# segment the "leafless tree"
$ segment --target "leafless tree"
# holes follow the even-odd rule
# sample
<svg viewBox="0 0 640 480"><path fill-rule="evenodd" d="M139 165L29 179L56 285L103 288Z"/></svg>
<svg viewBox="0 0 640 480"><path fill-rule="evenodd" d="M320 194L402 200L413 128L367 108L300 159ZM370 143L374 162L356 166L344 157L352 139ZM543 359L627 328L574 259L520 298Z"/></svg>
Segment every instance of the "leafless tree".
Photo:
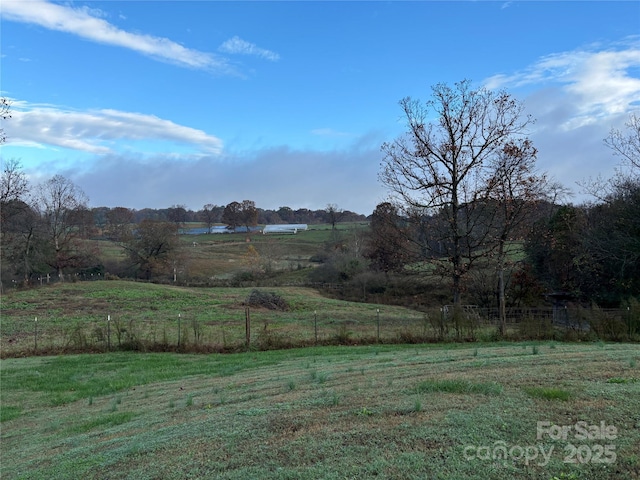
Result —
<svg viewBox="0 0 640 480"><path fill-rule="evenodd" d="M4 98L0 98L0 120L4 121L12 117L10 111L11 103L9 99L2 97ZM4 131L4 128L0 128L0 144L6 143L6 135Z"/></svg>
<svg viewBox="0 0 640 480"><path fill-rule="evenodd" d="M139 223L135 231L122 241L122 245L127 252L132 263L145 280L151 280L152 276L160 274L169 274L171 269L175 267L176 257L179 252L179 243L178 230L175 223L167 222L162 222L145 219Z"/></svg>
<svg viewBox="0 0 640 480"><path fill-rule="evenodd" d="M85 208L88 199L82 190L68 179L58 174L38 187L36 198L38 207L46 229L48 239L53 249L53 254L49 264L56 269L60 278L63 279L63 269L69 266L74 266L81 257L78 247L77 239L78 235L76 230L72 228L72 222L73 212Z"/></svg>
<svg viewBox="0 0 640 480"><path fill-rule="evenodd" d="M622 157L624 163L628 165L633 170L640 174L640 114L632 113L629 119L625 124L627 130L626 132L615 129L611 130L609 136L604 140L605 144L613 150L615 155Z"/></svg>
<svg viewBox="0 0 640 480"><path fill-rule="evenodd" d="M536 173L535 164L537 151L529 140L525 139L517 142L508 142L503 148L490 162L490 167L494 172L487 186L487 201L491 207L492 212L489 223L491 232L491 242L488 246L487 251L495 254L498 282L497 291L501 334L505 334L506 324L505 272L512 252L513 241L524 236L522 229L524 222L533 222L538 203L545 199L550 186L545 175Z"/></svg>
<svg viewBox="0 0 640 480"><path fill-rule="evenodd" d="M503 150L506 144L524 135L526 128L533 120L523 114L523 105L504 92L494 92L483 88L472 89L470 81L464 80L451 87L445 84L438 84L432 87L432 98L424 104L408 97L400 102L408 128L406 134L382 146L384 155L379 176L382 183L389 188L395 201L406 211L419 212L418 216L437 215L442 219L446 235L440 244L444 246L452 288L453 303L460 306L463 277L471 266L477 253L482 253L489 231L480 229L477 221L484 216L474 210L483 204L477 202L486 196L486 188L494 174L489 162Z"/></svg>
<svg viewBox="0 0 640 480"><path fill-rule="evenodd" d="M583 180L579 184L584 192L593 197L597 203L607 203L617 196L621 186L623 191L628 181L635 182L640 176L640 115L632 113L625 124L626 130L611 129L608 137L604 139L605 145L611 149L614 155L622 159L622 161L611 178L605 178L600 176Z"/></svg>
<svg viewBox="0 0 640 480"><path fill-rule="evenodd" d="M17 213L15 208L11 208L10 204L20 202L24 204L29 187L25 173L23 172L20 160L13 158L3 163L2 174L0 181L0 214L2 222L6 221L9 215L13 213Z"/></svg>
<svg viewBox="0 0 640 480"><path fill-rule="evenodd" d="M108 211L106 214L109 236L113 239L119 241L126 238L129 234L133 223L134 215L131 209L123 207L115 207Z"/></svg>
<svg viewBox="0 0 640 480"><path fill-rule="evenodd" d="M185 205L172 205L167 212L167 218L176 224L177 230L183 227L187 220L187 209Z"/></svg>
<svg viewBox="0 0 640 480"><path fill-rule="evenodd" d="M213 224L220 220L221 214L223 207L218 206L213 204L207 204L202 207L201 215L202 221L206 222L208 231L210 232Z"/></svg>
<svg viewBox="0 0 640 480"><path fill-rule="evenodd" d="M344 215L344 211L335 204L330 203L326 206L325 210L327 217L328 221L331 225L333 230L335 230L337 223L341 221L341 220Z"/></svg>

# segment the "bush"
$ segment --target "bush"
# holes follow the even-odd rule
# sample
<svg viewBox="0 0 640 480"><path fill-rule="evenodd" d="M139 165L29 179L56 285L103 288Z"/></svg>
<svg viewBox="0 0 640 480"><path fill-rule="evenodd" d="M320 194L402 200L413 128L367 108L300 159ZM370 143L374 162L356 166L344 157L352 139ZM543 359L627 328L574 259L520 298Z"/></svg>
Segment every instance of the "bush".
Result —
<svg viewBox="0 0 640 480"><path fill-rule="evenodd" d="M259 308L266 308L271 310L288 311L290 308L287 301L279 295L273 292L268 292L254 289L247 298L244 303L248 306Z"/></svg>

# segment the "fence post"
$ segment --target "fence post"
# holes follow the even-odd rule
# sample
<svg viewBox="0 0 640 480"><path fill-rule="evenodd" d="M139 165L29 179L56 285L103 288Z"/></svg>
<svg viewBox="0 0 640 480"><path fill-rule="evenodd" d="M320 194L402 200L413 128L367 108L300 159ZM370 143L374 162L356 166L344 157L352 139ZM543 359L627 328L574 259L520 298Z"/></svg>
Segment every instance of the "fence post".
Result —
<svg viewBox="0 0 640 480"><path fill-rule="evenodd" d="M318 340L317 320L317 310L314 310L314 332L315 344L317 344Z"/></svg>
<svg viewBox="0 0 640 480"><path fill-rule="evenodd" d="M377 316L376 320L377 326L377 341L379 344L380 340L380 310L378 307L377 312Z"/></svg>
<svg viewBox="0 0 640 480"><path fill-rule="evenodd" d="M181 315L179 312L178 317L178 336L177 345L178 349L180 348L181 332Z"/></svg>
<svg viewBox="0 0 640 480"><path fill-rule="evenodd" d="M34 353L37 352L37 330L37 325L38 325L37 321L38 321L36 316L35 319L34 326L35 324L34 331Z"/></svg>
<svg viewBox="0 0 640 480"><path fill-rule="evenodd" d="M107 339L108 351L112 350L111 349L110 334L110 315L108 315L107 322Z"/></svg>
<svg viewBox="0 0 640 480"><path fill-rule="evenodd" d="M250 347L250 307L247 306L245 309L245 324L246 344L246 348L249 349Z"/></svg>

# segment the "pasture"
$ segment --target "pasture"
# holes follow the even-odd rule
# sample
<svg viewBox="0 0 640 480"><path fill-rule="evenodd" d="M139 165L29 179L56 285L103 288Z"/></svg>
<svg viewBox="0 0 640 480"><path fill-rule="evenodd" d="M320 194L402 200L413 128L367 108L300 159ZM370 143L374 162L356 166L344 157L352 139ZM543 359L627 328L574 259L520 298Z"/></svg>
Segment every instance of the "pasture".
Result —
<svg viewBox="0 0 640 480"><path fill-rule="evenodd" d="M326 228L293 236L253 236L248 243L241 235L183 236L183 262L178 273L223 282L247 267L248 244L279 273L273 287L258 288L287 303L281 310L247 304L255 288L201 287L153 284L118 280L61 283L3 292L0 325L0 477L4 479L352 479L373 478L398 479L585 479L640 478L640 347L634 343L559 342L551 324L528 321L510 325L511 339L546 339L495 343L495 325L475 324L463 331L462 343L442 343L457 338L453 329L442 339L440 305L418 311L401 306L350 302L324 297L314 289L286 284L304 283L312 255L336 233ZM117 260L123 253L112 243L98 245L105 257ZM356 230L343 227L343 238L355 238ZM251 322L249 343L246 336L247 316Z"/></svg>
<svg viewBox="0 0 640 480"><path fill-rule="evenodd" d="M3 357L78 352L92 352L118 350L167 350L209 352L235 351L246 349L246 302L254 288L192 288L124 281L95 281L91 282L59 283L35 289L12 291L2 297L2 334L0 340ZM424 314L402 307L349 302L326 298L313 289L297 287L278 287L259 291L275 295L287 303L285 311L258 307L250 309L251 348L262 349L333 343L376 342L380 331L380 340L397 342L402 338L417 337L428 328Z"/></svg>
<svg viewBox="0 0 640 480"><path fill-rule="evenodd" d="M205 355L124 352L46 357L13 358L1 360L2 452L1 473L2 479L212 479L343 479L348 478L439 479L581 479L640 478L640 349L634 344L540 342L536 343L342 346Z"/></svg>
<svg viewBox="0 0 640 480"><path fill-rule="evenodd" d="M419 311L401 306L346 301L324 297L314 289L301 287L245 288L211 287L184 287L118 280L55 283L38 288L11 291L3 295L0 346L2 358L10 357L124 350L205 353L276 349L306 346L457 341L489 341L497 338L495 321L472 309L456 322L444 317L443 309L436 306ZM507 339L563 339L570 335L581 335L581 339L594 339L591 331L576 332L552 325L549 311L543 311L541 316L515 317L508 326ZM283 302L276 306L270 302L253 304L252 300L256 294ZM620 322L621 328L626 329L626 323Z"/></svg>

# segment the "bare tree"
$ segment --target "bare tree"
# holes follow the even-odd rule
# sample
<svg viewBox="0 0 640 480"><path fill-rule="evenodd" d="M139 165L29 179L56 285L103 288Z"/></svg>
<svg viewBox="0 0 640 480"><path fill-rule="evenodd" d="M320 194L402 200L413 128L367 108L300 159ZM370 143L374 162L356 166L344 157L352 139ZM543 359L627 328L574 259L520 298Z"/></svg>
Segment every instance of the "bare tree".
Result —
<svg viewBox="0 0 640 480"><path fill-rule="evenodd" d="M480 230L478 222L483 216L474 210L478 201L486 195L486 189L493 172L489 165L490 160L501 151L507 143L522 135L532 118L523 115L523 106L505 92L494 92L483 88L472 90L470 81L464 80L451 87L445 84L437 84L432 89L432 98L424 104L410 98L403 99L400 104L407 122L408 132L392 142L383 144L382 149L385 155L381 166L380 179L391 191L396 202L407 211L419 212L420 216L437 214L443 220L446 236L440 244L444 246L451 280L454 305L461 305L462 278L473 263L474 255L481 252L489 232Z"/></svg>
<svg viewBox="0 0 640 480"><path fill-rule="evenodd" d="M337 223L341 221L341 220L344 215L344 211L335 204L327 204L325 210L327 217L328 221L331 225L333 230L335 230Z"/></svg>
<svg viewBox="0 0 640 480"><path fill-rule="evenodd" d="M176 224L176 228L179 229L183 227L187 220L187 210L185 205L174 205L168 208L167 215L168 219Z"/></svg>
<svg viewBox="0 0 640 480"><path fill-rule="evenodd" d="M76 230L72 228L73 212L81 209L85 209L88 199L82 190L66 178L60 175L56 175L38 187L37 202L46 230L50 245L53 249L53 255L49 262L52 267L56 269L60 278L63 279L63 269L70 266L75 266L83 255L80 251L77 240L78 234Z"/></svg>
<svg viewBox="0 0 640 480"><path fill-rule="evenodd" d="M203 220L207 225L208 232L210 233L212 228L213 224L220 220L221 214L223 207L218 206L213 204L207 204L203 206L201 213L202 222Z"/></svg>
<svg viewBox="0 0 640 480"><path fill-rule="evenodd" d="M39 216L27 203L19 201L9 203L9 208L18 212L7 216L2 223L2 229L0 246L2 255L2 270L8 274L3 276L3 280L17 274L24 283L28 284L30 276L38 270L43 271L48 270L43 261L46 250L44 243L43 225Z"/></svg>
<svg viewBox="0 0 640 480"><path fill-rule="evenodd" d="M121 240L127 238L131 230L131 227L133 223L134 217L133 211L131 209L123 207L114 207L106 213L107 224L110 238L114 240Z"/></svg>
<svg viewBox="0 0 640 480"><path fill-rule="evenodd" d="M38 216L29 203L29 185L20 161L13 158L3 163L2 175L0 182L0 245L3 270L20 275L26 284L37 260L35 258L33 245L37 240L41 225Z"/></svg>
<svg viewBox="0 0 640 480"><path fill-rule="evenodd" d="M519 231L525 222L533 222L538 203L545 198L549 185L545 175L538 175L535 170L536 150L530 141L526 139L518 142L508 142L489 164L494 173L487 186L487 202L491 205L492 213L489 224L492 234L491 243L488 247L488 251L495 252L498 283L497 290L501 335L506 332L506 322L505 273L513 245L513 239L523 238L524 232Z"/></svg>
<svg viewBox="0 0 640 480"><path fill-rule="evenodd" d="M0 98L0 120L6 120L11 118L10 109L11 103L9 99L2 97L4 98ZM6 135L4 131L4 128L0 128L0 144L6 143Z"/></svg>
<svg viewBox="0 0 640 480"><path fill-rule="evenodd" d="M130 234L128 238L123 239L122 245L127 252L132 263L145 280L151 280L152 276L160 274L169 274L171 269L175 267L176 256L179 251L179 243L178 230L175 223L167 222L161 222L145 219L140 222L135 231Z"/></svg>
<svg viewBox="0 0 640 480"><path fill-rule="evenodd" d="M27 179L25 174L22 170L22 166L20 160L13 158L3 163L2 174L0 181L0 217L2 222L6 221L10 215L19 213L19 209L14 207L27 204L25 203L29 188Z"/></svg>
<svg viewBox="0 0 640 480"><path fill-rule="evenodd" d="M629 181L635 182L640 176L640 115L632 113L625 125L627 130L623 131L616 129L611 129L608 137L604 139L605 145L611 149L614 155L622 159L621 165L616 170L612 178L605 178L600 175L595 178L586 179L579 183L583 191L594 198L597 203L607 203L618 196L620 186L624 186Z"/></svg>
<svg viewBox="0 0 640 480"><path fill-rule="evenodd" d="M633 170L637 170L640 174L640 115L634 113L630 115L629 121L625 123L628 131L626 133L620 130L612 129L608 137L604 140L605 144L613 150L615 155L622 157L623 161Z"/></svg>

